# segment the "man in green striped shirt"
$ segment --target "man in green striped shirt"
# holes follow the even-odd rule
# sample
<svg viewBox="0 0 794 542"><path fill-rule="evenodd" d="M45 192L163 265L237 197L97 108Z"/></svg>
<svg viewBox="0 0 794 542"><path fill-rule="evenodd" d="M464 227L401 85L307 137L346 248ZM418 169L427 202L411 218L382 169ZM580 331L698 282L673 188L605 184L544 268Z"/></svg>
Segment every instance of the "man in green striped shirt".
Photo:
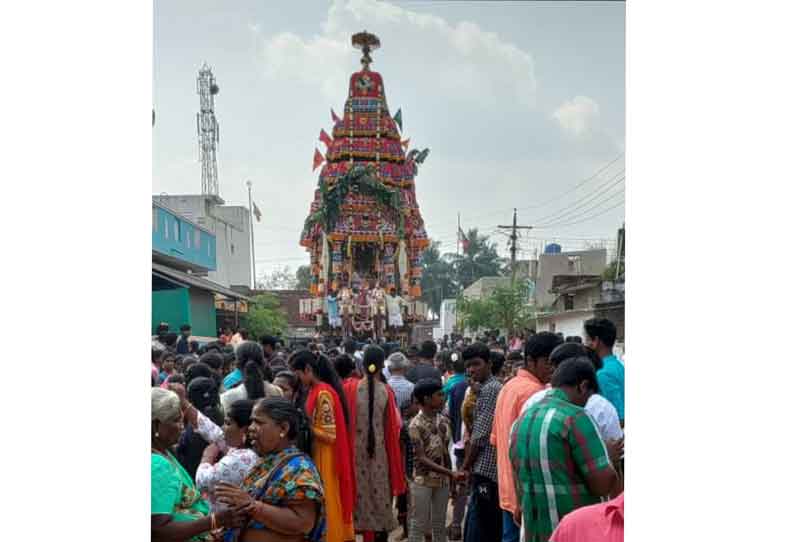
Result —
<svg viewBox="0 0 794 542"><path fill-rule="evenodd" d="M594 366L587 358L579 357L564 361L557 369L552 378L552 391L542 400L520 416L511 435L510 454L517 494L521 505L522 517L515 520L522 523L523 542L547 542L562 517L575 509L599 502L600 497L619 492L618 476L612 466L609 453L593 421L583 408L591 394L599 392Z"/></svg>

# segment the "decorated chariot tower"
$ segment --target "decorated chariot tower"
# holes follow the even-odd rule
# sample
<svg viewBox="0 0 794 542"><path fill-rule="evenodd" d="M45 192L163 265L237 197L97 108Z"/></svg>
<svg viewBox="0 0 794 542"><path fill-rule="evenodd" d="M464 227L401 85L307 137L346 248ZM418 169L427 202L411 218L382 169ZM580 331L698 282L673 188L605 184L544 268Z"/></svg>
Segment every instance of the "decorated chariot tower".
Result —
<svg viewBox="0 0 794 542"><path fill-rule="evenodd" d="M428 155L430 149L406 151L410 140L401 140L402 120L401 109L393 118L388 107L383 79L380 74L371 70L371 52L381 46L377 36L364 32L352 36L352 44L362 50L361 69L351 75L342 119L332 111L333 124L332 137L322 130L319 138L328 148L324 156L315 150L315 169L322 163L317 188L299 241L311 255L312 295L320 299L339 293L353 296L378 288L389 294L398 295L407 302L421 296L421 254L429 243L415 193L415 178L418 166Z"/></svg>

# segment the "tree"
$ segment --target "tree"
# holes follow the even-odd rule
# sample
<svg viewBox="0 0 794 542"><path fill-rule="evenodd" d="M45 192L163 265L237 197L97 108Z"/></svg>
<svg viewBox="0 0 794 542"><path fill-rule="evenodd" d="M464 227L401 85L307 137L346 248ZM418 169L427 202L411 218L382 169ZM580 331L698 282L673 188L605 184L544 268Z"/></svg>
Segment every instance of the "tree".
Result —
<svg viewBox="0 0 794 542"><path fill-rule="evenodd" d="M481 328L491 329L496 328L507 331L508 334L513 334L518 330L529 326L534 316L534 310L529 304L530 287L528 281L519 281L513 286L504 286L496 287L491 295L484 299L466 299L461 296L458 300L457 308L464 326L476 332Z"/></svg>
<svg viewBox="0 0 794 542"><path fill-rule="evenodd" d="M271 274L263 273L257 282L257 288L267 290L287 290L296 289L298 283L298 279L295 273L292 272L289 266L286 266L282 269L275 269Z"/></svg>
<svg viewBox="0 0 794 542"><path fill-rule="evenodd" d="M437 317L440 313L441 302L446 298L455 296L457 289L454 279L454 269L446 256L442 256L439 249L440 241L431 241L430 245L424 251L421 259L422 273L421 285L422 289L422 299Z"/></svg>
<svg viewBox="0 0 794 542"><path fill-rule="evenodd" d="M287 329L287 317L285 311L280 307L280 303L277 297L272 294L261 294L254 297L252 301L249 305L246 320L249 333L253 337L259 337L262 335L267 334L276 336L281 334Z"/></svg>
<svg viewBox="0 0 794 542"><path fill-rule="evenodd" d="M311 265L303 265L298 267L295 274L297 282L295 288L300 289L309 290L311 283Z"/></svg>
<svg viewBox="0 0 794 542"><path fill-rule="evenodd" d="M625 261L620 262L619 276L616 278L617 266L617 260L613 260L605 269L602 274L602 279L611 281L620 280L625 280Z"/></svg>
<svg viewBox="0 0 794 542"><path fill-rule="evenodd" d="M489 298L485 299L467 299L462 296L459 296L456 307L460 323L464 329L470 329L476 333L480 328L489 328L493 326L494 317L493 310L494 307Z"/></svg>
<svg viewBox="0 0 794 542"><path fill-rule="evenodd" d="M493 293L489 299L492 305L492 313L494 326L507 331L510 336L518 330L528 327L534 316L534 309L529 305L530 291L529 281L523 280L512 286L502 286L495 288Z"/></svg>
<svg viewBox="0 0 794 542"><path fill-rule="evenodd" d="M506 260L498 255L496 244L490 241L488 235L480 235L477 228L472 228L465 234L469 244L462 254L448 254L454 270L456 281L462 288L466 288L480 278L487 276L502 276L501 269Z"/></svg>

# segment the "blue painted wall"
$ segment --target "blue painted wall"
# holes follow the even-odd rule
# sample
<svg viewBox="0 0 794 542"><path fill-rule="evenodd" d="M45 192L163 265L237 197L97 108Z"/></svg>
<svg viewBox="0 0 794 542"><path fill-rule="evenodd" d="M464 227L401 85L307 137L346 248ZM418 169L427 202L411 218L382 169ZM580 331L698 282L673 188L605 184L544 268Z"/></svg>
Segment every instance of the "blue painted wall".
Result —
<svg viewBox="0 0 794 542"><path fill-rule="evenodd" d="M216 241L215 236L185 220L175 213L158 206L152 205L152 250L164 255L180 259L189 264L201 267L211 271L216 270Z"/></svg>

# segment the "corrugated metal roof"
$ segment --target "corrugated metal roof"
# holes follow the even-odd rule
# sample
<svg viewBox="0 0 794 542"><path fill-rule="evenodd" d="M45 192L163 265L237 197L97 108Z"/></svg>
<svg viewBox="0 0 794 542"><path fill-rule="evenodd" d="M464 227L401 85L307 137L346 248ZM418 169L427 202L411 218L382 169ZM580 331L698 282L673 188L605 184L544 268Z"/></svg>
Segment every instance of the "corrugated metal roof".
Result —
<svg viewBox="0 0 794 542"><path fill-rule="evenodd" d="M207 279L199 277L153 262L152 263L152 272L156 274L161 275L168 279L172 279L184 284L223 295L229 298L250 301L250 298Z"/></svg>

